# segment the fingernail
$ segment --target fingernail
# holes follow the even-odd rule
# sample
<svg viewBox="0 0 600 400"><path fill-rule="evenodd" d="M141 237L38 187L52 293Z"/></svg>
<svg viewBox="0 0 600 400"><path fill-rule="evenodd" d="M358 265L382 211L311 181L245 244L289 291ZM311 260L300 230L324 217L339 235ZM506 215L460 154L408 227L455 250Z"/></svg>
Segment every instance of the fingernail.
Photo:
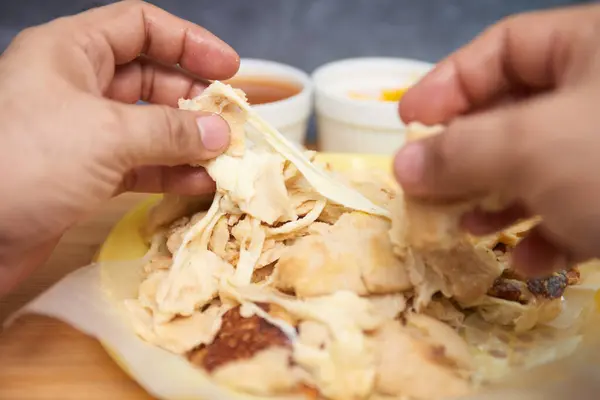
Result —
<svg viewBox="0 0 600 400"><path fill-rule="evenodd" d="M199 116L196 120L200 133L202 143L205 149L209 151L219 151L225 148L229 142L229 127L226 121L218 115Z"/></svg>
<svg viewBox="0 0 600 400"><path fill-rule="evenodd" d="M425 149L422 143L412 143L404 146L397 155L395 161L395 171L397 179L403 184L415 184L420 183L424 175L425 155Z"/></svg>

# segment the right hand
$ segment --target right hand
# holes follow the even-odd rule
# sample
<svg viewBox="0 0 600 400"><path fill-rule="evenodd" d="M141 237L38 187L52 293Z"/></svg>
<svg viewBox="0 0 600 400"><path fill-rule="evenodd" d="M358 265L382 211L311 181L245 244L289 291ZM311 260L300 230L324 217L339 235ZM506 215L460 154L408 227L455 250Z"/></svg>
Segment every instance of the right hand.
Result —
<svg viewBox="0 0 600 400"><path fill-rule="evenodd" d="M498 213L475 211L464 216L464 226L474 234L486 234L503 228L521 218L539 214L544 220L518 245L513 254L514 267L530 275L541 275L600 255L600 6L584 6L566 9L524 14L509 18L492 27L471 43L445 59L404 96L400 106L401 117L406 122L417 121L427 124L446 124L446 131L436 137L409 144L400 150L395 161L395 173L405 192L410 195L441 200L474 198L491 192L514 200L508 208Z"/></svg>

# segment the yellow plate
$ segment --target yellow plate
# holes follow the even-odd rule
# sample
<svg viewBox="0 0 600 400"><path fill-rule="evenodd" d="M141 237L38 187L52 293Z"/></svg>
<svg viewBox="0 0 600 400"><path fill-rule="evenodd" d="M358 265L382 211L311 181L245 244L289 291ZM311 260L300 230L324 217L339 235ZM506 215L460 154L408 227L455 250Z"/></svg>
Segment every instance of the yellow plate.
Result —
<svg viewBox="0 0 600 400"><path fill-rule="evenodd" d="M145 201L131 211L121 220L114 227L99 251L97 255L97 261L103 262L107 261L128 260L140 258L144 255L148 248L141 234L141 229L144 223L149 208L159 200L161 196L155 195ZM373 155L343 154L327 153L320 153L317 158L320 161L329 163L335 170L342 171L357 169L373 169L385 171L391 170L391 158L387 156Z"/></svg>
<svg viewBox="0 0 600 400"><path fill-rule="evenodd" d="M140 258L147 252L148 246L141 233L148 211L162 196L154 195L140 204L122 218L113 228L97 254L96 261L101 262L125 260L132 260ZM350 154L320 153L317 157L318 161L327 162L336 171L345 171L357 169L370 169L391 172L391 158L387 156ZM127 374L131 375L121 357L106 344L101 342L107 353Z"/></svg>

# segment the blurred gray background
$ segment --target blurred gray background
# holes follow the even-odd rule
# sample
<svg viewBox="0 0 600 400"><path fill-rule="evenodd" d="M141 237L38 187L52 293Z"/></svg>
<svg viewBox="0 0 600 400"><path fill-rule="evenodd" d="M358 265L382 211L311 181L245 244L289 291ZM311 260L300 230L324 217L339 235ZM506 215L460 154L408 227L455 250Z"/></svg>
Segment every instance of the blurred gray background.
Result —
<svg viewBox="0 0 600 400"><path fill-rule="evenodd" d="M336 59L359 56L399 56L434 62L467 42L489 25L505 16L522 11L594 2L594 0L152 0L151 2L179 16L204 26L233 46L244 57L266 58L294 65L309 72L324 63ZM111 3L111 1L67 0L0 0L0 50L4 49L18 31L28 26L42 23L56 17L76 13L95 6Z"/></svg>
<svg viewBox="0 0 600 400"><path fill-rule="evenodd" d="M503 17L520 11L594 2L590 0L360 0L155 0L150 2L160 6L177 15L204 26L232 45L242 56L272 59L294 65L309 71L330 60L356 56L400 56L435 61L467 42L487 26ZM112 1L69 0L0 0L0 49L4 49L14 35L26 26L42 23L56 17L76 13L91 7L108 3Z"/></svg>

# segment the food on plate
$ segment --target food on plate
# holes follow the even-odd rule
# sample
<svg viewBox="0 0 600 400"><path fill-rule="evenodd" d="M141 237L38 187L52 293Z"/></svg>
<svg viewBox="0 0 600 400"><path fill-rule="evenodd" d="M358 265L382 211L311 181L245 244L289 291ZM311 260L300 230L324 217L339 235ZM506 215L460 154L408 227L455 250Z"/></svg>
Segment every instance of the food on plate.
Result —
<svg viewBox="0 0 600 400"><path fill-rule="evenodd" d="M516 368L531 365L526 349L517 357L508 356L508 349L524 341L522 334L544 332L545 346L552 346L552 336L563 331L551 325L562 312L562 300L583 278L577 268L542 279L525 279L509 268L510 252L537 220L525 221L505 231L482 238L474 238L458 230L458 214L473 204L443 205L425 203L406 197L388 177L365 171L340 172L318 162L314 152L301 152L288 144L249 108L243 93L217 81L195 99L180 101L180 108L220 113L231 125L232 144L224 154L202 165L218 185L213 200L167 196L151 211L148 226L152 242L136 297L124 301L133 330L146 342L185 358L219 385L254 396L284 396L340 400L389 398L429 400L464 395ZM574 321L561 323L575 338Z"/></svg>
<svg viewBox="0 0 600 400"><path fill-rule="evenodd" d="M273 276L273 286L283 291L290 291L301 297L324 295L333 293L339 290L350 290L359 295L382 294L404 292L412 287L402 261L393 254L388 232L391 224L380 218L353 212L349 212L341 215L334 224L321 225L320 229L309 235L299 238L279 258Z"/></svg>

